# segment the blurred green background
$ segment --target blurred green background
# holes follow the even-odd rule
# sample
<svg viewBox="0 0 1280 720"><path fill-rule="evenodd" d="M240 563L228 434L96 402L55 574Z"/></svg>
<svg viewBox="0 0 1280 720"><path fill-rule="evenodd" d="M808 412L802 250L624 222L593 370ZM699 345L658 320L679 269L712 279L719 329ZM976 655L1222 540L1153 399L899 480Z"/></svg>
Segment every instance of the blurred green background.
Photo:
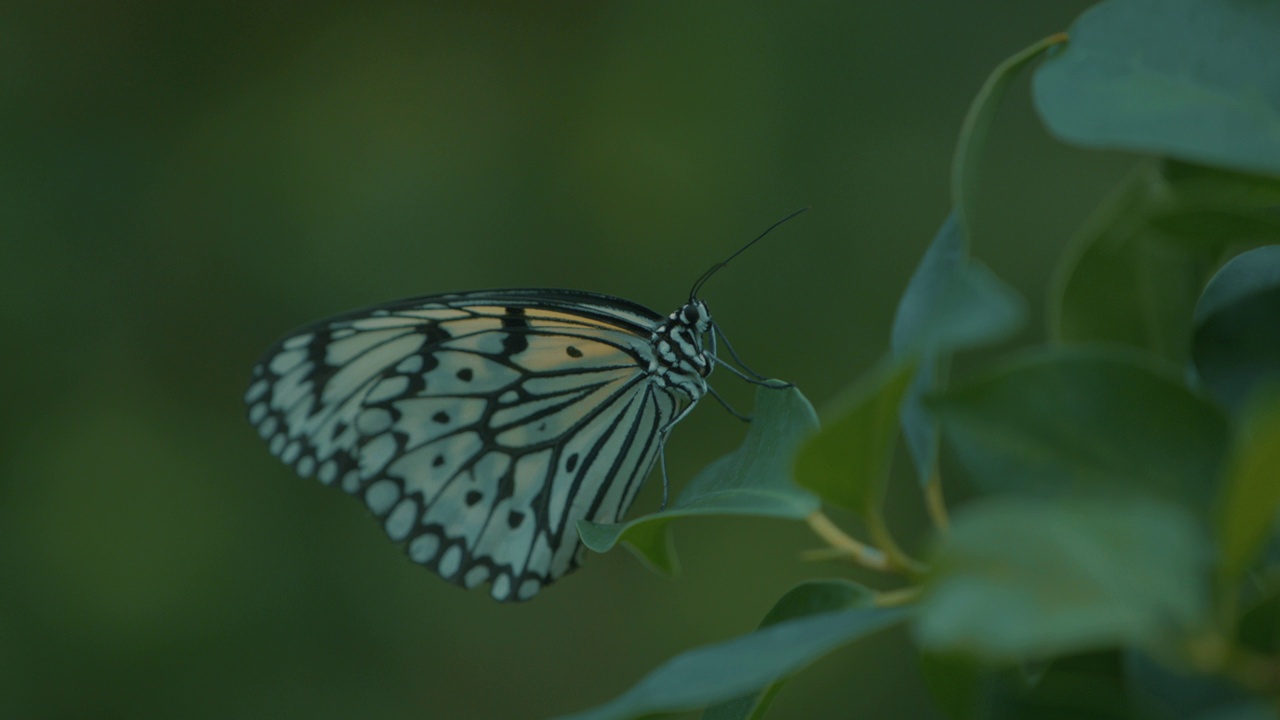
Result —
<svg viewBox="0 0 1280 720"><path fill-rule="evenodd" d="M606 701L677 651L751 630L777 597L800 578L847 573L843 567L800 563L797 553L818 543L800 523L704 519L675 527L685 573L673 583L649 573L624 551L589 558L586 568L521 606L458 590L408 561L352 498L295 477L269 454L245 420L240 398L257 355L286 330L321 316L401 296L486 287L561 286L611 293L669 312L701 272L791 210L814 206L718 276L702 293L742 355L758 370L796 382L819 407L882 352L898 293L948 209L948 162L965 108L988 71L1005 56L1069 24L1088 2L538 3L57 2L8 4L0 18L0 337L4 337L0 461L0 718L540 718ZM1073 229L1132 160L1073 150L1048 139L1030 107L1025 79L1012 92L991 144L974 252L1040 306L1051 264ZM791 684L776 701L777 718L933 717L908 645L891 633L828 658ZM739 441L744 428L709 401L677 431L667 453L675 487ZM905 462L893 509L909 547L928 541ZM753 391L725 373L716 386L745 410ZM636 508L656 508L660 482L649 483Z"/></svg>

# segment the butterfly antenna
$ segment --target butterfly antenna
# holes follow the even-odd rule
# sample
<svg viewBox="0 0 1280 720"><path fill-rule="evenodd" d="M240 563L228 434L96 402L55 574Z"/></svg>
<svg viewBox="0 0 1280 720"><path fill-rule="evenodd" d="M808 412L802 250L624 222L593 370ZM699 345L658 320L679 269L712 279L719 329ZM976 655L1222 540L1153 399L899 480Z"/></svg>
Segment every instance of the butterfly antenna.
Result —
<svg viewBox="0 0 1280 720"><path fill-rule="evenodd" d="M720 269L764 237L777 227L811 208L807 206L791 213L773 224L758 236L725 259L715 264L702 275L694 284L690 293L690 301L696 299L697 294L704 283Z"/></svg>

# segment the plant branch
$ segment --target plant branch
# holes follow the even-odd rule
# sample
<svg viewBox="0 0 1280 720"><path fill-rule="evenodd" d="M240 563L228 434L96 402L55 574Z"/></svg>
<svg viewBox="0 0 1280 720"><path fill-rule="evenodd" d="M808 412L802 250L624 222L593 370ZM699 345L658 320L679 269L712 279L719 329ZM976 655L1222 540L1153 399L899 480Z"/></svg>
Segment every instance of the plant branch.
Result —
<svg viewBox="0 0 1280 720"><path fill-rule="evenodd" d="M935 467L924 487L924 494L926 509L931 522L939 532L944 534L948 532L950 523L942 488L940 475Z"/></svg>
<svg viewBox="0 0 1280 720"><path fill-rule="evenodd" d="M837 526L823 513L819 510L808 516L806 521L814 532L843 557L847 557L863 567L882 572L891 571L891 565L884 553L849 536Z"/></svg>

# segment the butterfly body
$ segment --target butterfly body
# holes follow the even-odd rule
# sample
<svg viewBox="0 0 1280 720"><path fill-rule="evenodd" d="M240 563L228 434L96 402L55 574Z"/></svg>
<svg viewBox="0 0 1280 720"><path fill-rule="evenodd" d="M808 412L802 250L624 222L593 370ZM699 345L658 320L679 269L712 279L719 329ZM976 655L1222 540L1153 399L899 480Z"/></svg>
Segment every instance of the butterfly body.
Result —
<svg viewBox="0 0 1280 720"><path fill-rule="evenodd" d="M705 303L694 298L666 318L636 303L609 296L569 290L495 290L413 298L342 315L299 329L270 348L257 365L246 397L250 419L273 453L297 471L361 497L394 541L403 543L410 557L452 582L469 588L488 582L496 600L525 600L581 563L582 549L577 533L577 521L619 522L652 468L669 433L708 390L707 380L715 364L714 327Z"/></svg>

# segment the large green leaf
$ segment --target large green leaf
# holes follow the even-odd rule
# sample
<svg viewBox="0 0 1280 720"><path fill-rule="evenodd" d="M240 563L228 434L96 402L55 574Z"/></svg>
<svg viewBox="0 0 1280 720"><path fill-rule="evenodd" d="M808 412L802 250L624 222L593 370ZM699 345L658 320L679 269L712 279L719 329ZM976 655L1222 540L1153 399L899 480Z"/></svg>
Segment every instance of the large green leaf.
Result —
<svg viewBox="0 0 1280 720"><path fill-rule="evenodd" d="M660 666L622 695L607 703L582 713L564 717L560 720L625 720L657 713L680 712L705 707L757 691L794 673L835 649L905 619L908 611L902 608L856 608L818 614L780 622L728 641L685 652Z"/></svg>
<svg viewBox="0 0 1280 720"><path fill-rule="evenodd" d="M1218 506L1216 522L1220 556L1219 570L1220 586L1230 593L1258 555L1277 525L1277 514L1280 509L1280 393L1261 393L1243 419L1237 432Z"/></svg>
<svg viewBox="0 0 1280 720"><path fill-rule="evenodd" d="M1215 235L1202 242L1180 241L1163 227L1154 223L1152 218L1177 204L1171 201L1172 191L1156 162L1142 164L1077 233L1055 272L1048 308L1050 334L1057 340L1070 343L1109 342L1134 346L1161 356L1180 366L1188 358L1194 300L1214 267L1225 239Z"/></svg>
<svg viewBox="0 0 1280 720"><path fill-rule="evenodd" d="M1014 332L1024 323L1026 314L1025 302L1017 292L1001 281L982 264L968 260L967 244L961 225L954 211L942 225L914 273L898 305L891 332L891 351L901 361L919 357L918 368L901 406L901 424L920 482L927 483L934 474L938 444L936 423L922 406L922 398L943 385L951 351L996 341Z"/></svg>
<svg viewBox="0 0 1280 720"><path fill-rule="evenodd" d="M1259 384L1280 380L1280 244L1255 249L1233 258L1210 281L1196 307L1193 358L1198 375L1210 393L1229 407L1236 409Z"/></svg>
<svg viewBox="0 0 1280 720"><path fill-rule="evenodd" d="M1228 243L1280 242L1280 216L1273 209L1280 204L1280 181L1167 161L1142 163L1078 231L1055 271L1048 307L1050 334L1059 341L1077 343L1104 341L1135 346L1181 365L1189 358L1194 302Z"/></svg>
<svg viewBox="0 0 1280 720"><path fill-rule="evenodd" d="M1062 347L1034 351L967 385L929 400L960 461L977 484L989 490L1054 493L1096 488L1152 492L1203 510L1209 504L1228 441L1228 420L1216 405L1191 393L1173 373L1150 364L1143 356L1110 348Z"/></svg>
<svg viewBox="0 0 1280 720"><path fill-rule="evenodd" d="M606 552L621 540L626 543L657 570L670 574L675 572L676 566L666 524L677 518L701 515L745 515L801 519L818 509L820 503L814 495L796 486L791 480L791 469L798 446L817 430L818 422L812 406L795 387L777 388L763 386L758 389L754 417L745 439L739 448L709 465L690 482L669 509L641 517L624 524L600 524L580 520L578 530L585 544L595 552Z"/></svg>
<svg viewBox="0 0 1280 720"><path fill-rule="evenodd" d="M795 459L795 476L798 484L815 492L826 502L856 513L865 519L878 512L882 502L898 432L899 407L915 370L914 362L880 365L846 393L846 397L836 403L839 409L819 433L804 443Z"/></svg>
<svg viewBox="0 0 1280 720"><path fill-rule="evenodd" d="M1250 699L1248 691L1224 677L1196 672L1190 668L1175 668L1156 662L1147 654L1137 650L1128 650L1124 657L1124 675L1134 707L1142 711L1141 717L1156 720L1200 720L1213 713L1238 707Z"/></svg>
<svg viewBox="0 0 1280 720"><path fill-rule="evenodd" d="M1280 103L1275 102L1280 80L1280 5L1274 2L1183 0L1110 0L1092 7L1071 27L1069 46L1038 68L1033 83L1035 103L1050 132L1066 141L1090 147L1120 149L1157 154L1237 169L1280 175Z"/></svg>
<svg viewBox="0 0 1280 720"><path fill-rule="evenodd" d="M1005 497L984 501L955 515L954 526L935 556L935 567L920 605L915 629L922 646L933 650L965 652L991 660L1038 658L1120 644L1164 649L1207 620L1208 539L1192 516L1178 506L1140 497L1105 497L1052 499Z"/></svg>
<svg viewBox="0 0 1280 720"><path fill-rule="evenodd" d="M862 585L842 579L808 581L793 588L783 595L761 621L760 629L781 622L823 613L858 608L872 607L875 593ZM781 687L784 681L778 681L759 690L707 708L702 716L703 720L759 720L763 718L773 698Z"/></svg>

